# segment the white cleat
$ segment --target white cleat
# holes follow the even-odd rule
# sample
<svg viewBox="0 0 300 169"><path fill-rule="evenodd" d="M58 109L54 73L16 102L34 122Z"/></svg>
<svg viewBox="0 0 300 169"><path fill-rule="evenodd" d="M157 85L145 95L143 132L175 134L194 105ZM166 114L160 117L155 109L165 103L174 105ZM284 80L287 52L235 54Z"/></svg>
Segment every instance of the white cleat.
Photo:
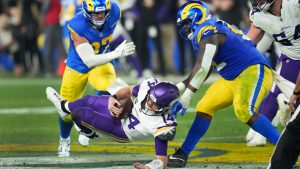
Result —
<svg viewBox="0 0 300 169"><path fill-rule="evenodd" d="M68 139L62 139L62 137L59 141L58 154L57 152L58 157L69 157L70 155L70 146L71 140L70 142L70 137L66 138Z"/></svg>
<svg viewBox="0 0 300 169"><path fill-rule="evenodd" d="M256 132L251 128L250 128L245 138L246 142L249 142L254 136Z"/></svg>
<svg viewBox="0 0 300 169"><path fill-rule="evenodd" d="M68 115L68 113L66 113L62 110L61 105L61 103L64 99L51 87L47 87L46 90L47 98L54 104L58 111L58 112L62 118L63 119L67 117Z"/></svg>
<svg viewBox="0 0 300 169"><path fill-rule="evenodd" d="M266 144L266 138L259 133L255 132L255 134L253 138L247 143L247 146L251 147L260 146L265 146Z"/></svg>
<svg viewBox="0 0 300 169"><path fill-rule="evenodd" d="M80 134L78 138L78 141L81 146L85 147L89 146L89 140L91 139L86 136L82 134Z"/></svg>

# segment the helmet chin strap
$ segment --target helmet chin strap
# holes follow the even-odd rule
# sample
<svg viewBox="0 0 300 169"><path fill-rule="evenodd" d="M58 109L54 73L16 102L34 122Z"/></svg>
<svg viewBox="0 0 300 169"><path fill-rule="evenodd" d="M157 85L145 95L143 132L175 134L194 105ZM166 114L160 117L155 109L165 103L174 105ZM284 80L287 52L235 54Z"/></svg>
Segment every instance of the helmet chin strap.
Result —
<svg viewBox="0 0 300 169"><path fill-rule="evenodd" d="M194 36L193 35L193 31L192 31L187 35L189 40L193 40Z"/></svg>

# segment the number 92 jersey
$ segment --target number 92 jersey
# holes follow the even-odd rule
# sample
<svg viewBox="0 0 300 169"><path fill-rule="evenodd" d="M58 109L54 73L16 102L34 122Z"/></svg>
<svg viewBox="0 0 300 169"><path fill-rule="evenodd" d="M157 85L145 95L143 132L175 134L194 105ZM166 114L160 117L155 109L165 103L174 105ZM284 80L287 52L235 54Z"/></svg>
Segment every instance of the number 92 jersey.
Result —
<svg viewBox="0 0 300 169"><path fill-rule="evenodd" d="M259 64L268 65L265 59L262 54L257 51L254 44L247 36L243 34L243 32L236 27L225 22L214 18L212 18L199 25L195 31L195 35L193 41L193 49L197 57L199 53L199 47L201 40L206 38L215 34L226 34L226 39L225 43L220 46L216 55L213 60L213 65L215 69L224 79L228 80L232 80L236 78L239 74L247 68L252 65Z"/></svg>
<svg viewBox="0 0 300 169"><path fill-rule="evenodd" d="M120 9L117 3L113 1L111 1L111 8L110 13L107 19L104 24L102 29L98 30L94 28L91 24L87 22L84 15L85 15L83 11L76 14L74 18L68 22L68 27L69 31L80 36L85 37L92 46L93 46L95 55L96 54L100 54L109 52L109 44L112 38L112 35L118 21L120 17ZM73 69L81 73L87 73L90 69L83 62L80 57L77 53L73 42L70 36L70 45L66 64Z"/></svg>
<svg viewBox="0 0 300 169"><path fill-rule="evenodd" d="M171 117L169 113L156 116L151 116L144 113L142 112L145 111L151 111L144 107L145 106L148 92L150 88L160 82L159 80L153 77L149 77L142 81L140 85L139 90L137 96L134 100L134 105L132 110L132 114L130 114L128 118L124 119L121 120L121 121L124 131L128 137L130 141L141 140L147 137L152 136L156 137L157 136L162 134L167 133L176 127L176 123L175 119Z"/></svg>

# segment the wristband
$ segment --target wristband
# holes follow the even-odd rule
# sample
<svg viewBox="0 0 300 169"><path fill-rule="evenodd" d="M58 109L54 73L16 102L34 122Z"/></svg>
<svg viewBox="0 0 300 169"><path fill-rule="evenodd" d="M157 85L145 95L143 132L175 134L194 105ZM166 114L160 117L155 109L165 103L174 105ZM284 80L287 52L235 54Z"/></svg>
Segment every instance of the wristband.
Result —
<svg viewBox="0 0 300 169"><path fill-rule="evenodd" d="M152 161L151 162L146 164L145 166L149 167L151 169L163 169L164 167L164 165L162 161L157 159L156 159Z"/></svg>

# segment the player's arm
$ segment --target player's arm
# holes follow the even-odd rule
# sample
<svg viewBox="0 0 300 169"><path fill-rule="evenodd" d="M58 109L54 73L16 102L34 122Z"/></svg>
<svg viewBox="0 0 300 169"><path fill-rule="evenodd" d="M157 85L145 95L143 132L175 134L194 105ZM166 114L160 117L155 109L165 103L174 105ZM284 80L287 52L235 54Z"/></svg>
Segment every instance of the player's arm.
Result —
<svg viewBox="0 0 300 169"><path fill-rule="evenodd" d="M152 160L151 162L144 165L144 164L139 163L135 163L134 166L135 168L140 169L163 169L167 168L168 159L167 156L168 140L164 140L158 136L156 137L155 138L155 145L156 155L156 159Z"/></svg>
<svg viewBox="0 0 300 169"><path fill-rule="evenodd" d="M126 43L126 41L122 42L114 51L106 53L100 54L95 54L94 51L93 47L91 46L86 38L79 35L75 33L71 32L71 37L74 43L74 45L78 54L83 62L90 68L108 63L113 60L118 58L127 56L132 55L135 51L135 46L133 42L130 42Z"/></svg>
<svg viewBox="0 0 300 169"><path fill-rule="evenodd" d="M247 35L255 44L259 44L257 43L262 39L264 35L264 31L257 27L252 24L251 24L250 28L247 34Z"/></svg>
<svg viewBox="0 0 300 169"><path fill-rule="evenodd" d="M119 90L114 94L116 98L119 98L125 96L133 96L133 91L135 87L136 86L127 86L129 87L124 87Z"/></svg>
<svg viewBox="0 0 300 169"><path fill-rule="evenodd" d="M205 39L201 40L199 50L200 52L197 61L190 74L188 78L184 81L186 88L179 101L182 105L183 108L187 108L191 99L195 92L199 89L202 84L206 79L209 74L211 67L212 67L213 59L216 54L218 50L219 45L225 42L226 38L226 36L222 34L215 34Z"/></svg>
<svg viewBox="0 0 300 169"><path fill-rule="evenodd" d="M293 91L293 93L290 99L290 103L288 104L290 104L290 108L293 113L295 110L295 109L294 105L296 101L300 99L300 73L299 71L298 76L296 81L296 85Z"/></svg>

